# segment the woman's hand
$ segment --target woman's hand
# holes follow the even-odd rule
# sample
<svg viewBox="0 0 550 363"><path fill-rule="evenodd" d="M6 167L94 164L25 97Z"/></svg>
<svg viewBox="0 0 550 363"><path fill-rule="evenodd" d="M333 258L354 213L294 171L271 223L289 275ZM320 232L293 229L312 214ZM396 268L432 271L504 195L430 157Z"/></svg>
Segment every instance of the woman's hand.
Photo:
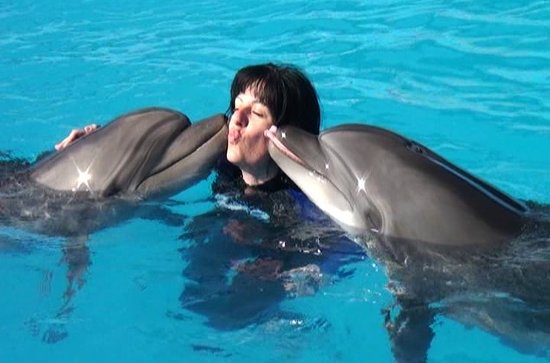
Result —
<svg viewBox="0 0 550 363"><path fill-rule="evenodd" d="M63 150L67 146L83 136L87 135L93 132L99 128L100 126L96 124L91 124L79 129L73 129L67 137L60 142L55 145L55 150L59 151Z"/></svg>

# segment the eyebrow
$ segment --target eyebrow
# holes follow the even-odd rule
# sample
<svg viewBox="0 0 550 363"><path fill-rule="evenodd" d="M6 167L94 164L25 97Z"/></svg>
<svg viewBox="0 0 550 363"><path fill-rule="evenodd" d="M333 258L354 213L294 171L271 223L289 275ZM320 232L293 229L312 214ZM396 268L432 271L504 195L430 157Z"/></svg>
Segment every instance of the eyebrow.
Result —
<svg viewBox="0 0 550 363"><path fill-rule="evenodd" d="M256 103L260 104L267 107L267 105L265 104L260 100L256 98L255 97L252 101L253 104ZM242 102L244 101L242 97L240 95L236 97L235 100L240 100Z"/></svg>

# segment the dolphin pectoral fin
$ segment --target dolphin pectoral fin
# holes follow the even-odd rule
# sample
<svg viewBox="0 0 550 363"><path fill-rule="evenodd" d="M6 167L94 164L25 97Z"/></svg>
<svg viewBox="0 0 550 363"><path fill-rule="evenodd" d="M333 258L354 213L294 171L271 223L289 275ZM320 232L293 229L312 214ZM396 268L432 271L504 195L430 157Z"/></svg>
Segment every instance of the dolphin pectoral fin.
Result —
<svg viewBox="0 0 550 363"><path fill-rule="evenodd" d="M68 268L67 277L68 281L67 288L64 294L65 302L64 307L68 306L77 290L79 290L85 285L85 277L87 270L91 263L90 252L88 245L87 247L88 236L76 236L68 239L62 249L63 253L63 258L62 262L66 263Z"/></svg>
<svg viewBox="0 0 550 363"><path fill-rule="evenodd" d="M434 333L430 325L433 323L435 312L427 305L423 303L414 303L410 301L401 301L392 306L400 308L396 316L392 318L392 307L389 307L382 312L385 314L385 326L388 332L392 351L396 362L419 363L426 362L428 353Z"/></svg>
<svg viewBox="0 0 550 363"><path fill-rule="evenodd" d="M66 239L62 249L63 255L61 262L67 264L67 286L63 296L63 303L59 308L54 318L45 331L42 337L42 341L49 344L54 344L64 339L69 335L66 326L74 309L73 303L76 292L85 285L88 268L91 264L90 251L87 245L88 236L83 235Z"/></svg>

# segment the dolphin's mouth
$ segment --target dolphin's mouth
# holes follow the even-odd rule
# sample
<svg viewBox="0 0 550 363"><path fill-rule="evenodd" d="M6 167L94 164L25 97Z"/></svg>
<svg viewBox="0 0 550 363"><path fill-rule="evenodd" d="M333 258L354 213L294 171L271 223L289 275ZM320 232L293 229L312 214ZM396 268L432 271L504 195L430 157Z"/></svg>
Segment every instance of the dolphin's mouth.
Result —
<svg viewBox="0 0 550 363"><path fill-rule="evenodd" d="M329 176L326 174L327 170L326 163L323 151L320 149L316 150L317 152L313 153L309 150L310 155L307 150L301 150L300 146L304 144L301 142L291 142L291 137L287 137L285 129L277 129L274 125L270 129L265 131L264 134L271 142L269 148L274 149L284 157L288 159L299 167L304 169L318 182L325 185L330 184L335 189L337 189L330 180ZM281 163L280 157L274 157L274 154L270 151L271 156L282 169L287 172ZM293 151L283 142L288 141L290 147L297 146L299 154ZM318 161L308 156L312 155L318 157ZM299 155L300 154L305 154L305 159ZM294 178L289 173L289 177ZM325 166L324 169L321 165Z"/></svg>
<svg viewBox="0 0 550 363"><path fill-rule="evenodd" d="M285 163L280 159L287 159L299 168L303 169L318 182L324 185L331 185L333 189L337 189L333 184L329 177L326 173L328 169L324 154L320 148L312 152L312 150L302 150L301 146L303 146L304 142L295 140L297 139L292 137L292 132L299 131L292 128L288 130L291 134L287 137L286 133L287 129L278 129L274 125L270 129L265 131L264 134L270 141L269 146L271 156L280 167L296 182L293 176L294 172L289 169L288 172L284 166ZM271 150L275 150L281 156L275 156ZM291 149L293 146L296 147L298 154ZM309 137L313 137L313 135L308 134ZM300 154L306 155L303 158ZM289 144L289 146L285 145L285 142Z"/></svg>
<svg viewBox="0 0 550 363"><path fill-rule="evenodd" d="M273 144L278 150L286 156L302 166L306 168L310 169L303 160L294 153L280 141L275 133L277 128L273 125L270 129L265 131L264 134Z"/></svg>

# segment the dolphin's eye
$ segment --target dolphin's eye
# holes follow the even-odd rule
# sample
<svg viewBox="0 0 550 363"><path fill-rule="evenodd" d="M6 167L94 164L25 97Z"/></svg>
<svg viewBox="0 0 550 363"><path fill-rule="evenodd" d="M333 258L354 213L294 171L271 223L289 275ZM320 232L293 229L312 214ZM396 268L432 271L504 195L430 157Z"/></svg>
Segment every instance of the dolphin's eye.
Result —
<svg viewBox="0 0 550 363"><path fill-rule="evenodd" d="M416 153L423 154L424 154L425 151L424 150L421 146L411 141L409 141L408 143L407 141L406 147L410 150Z"/></svg>

